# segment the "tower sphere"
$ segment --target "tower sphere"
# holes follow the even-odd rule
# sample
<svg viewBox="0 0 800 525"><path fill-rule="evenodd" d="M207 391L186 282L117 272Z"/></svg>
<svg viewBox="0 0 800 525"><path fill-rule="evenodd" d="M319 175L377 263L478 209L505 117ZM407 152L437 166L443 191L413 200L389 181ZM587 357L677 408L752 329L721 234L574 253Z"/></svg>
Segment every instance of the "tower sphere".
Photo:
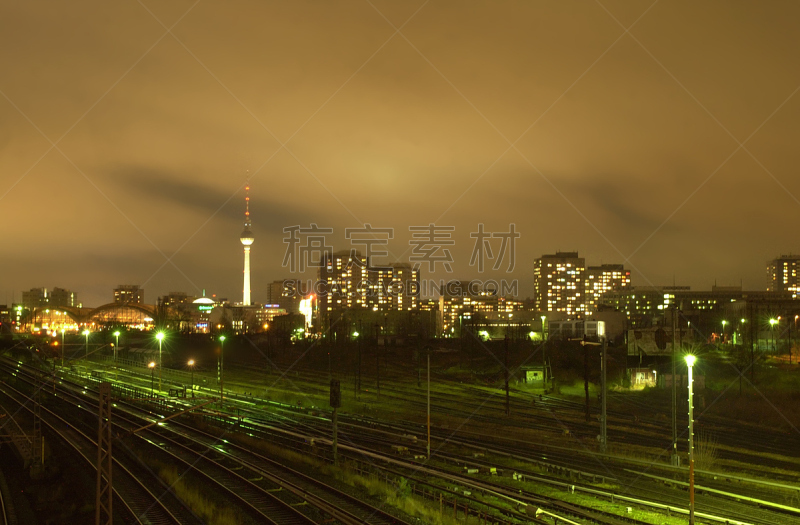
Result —
<svg viewBox="0 0 800 525"><path fill-rule="evenodd" d="M243 246L250 246L254 241L253 235L249 228L247 226L242 233L240 237L240 240Z"/></svg>

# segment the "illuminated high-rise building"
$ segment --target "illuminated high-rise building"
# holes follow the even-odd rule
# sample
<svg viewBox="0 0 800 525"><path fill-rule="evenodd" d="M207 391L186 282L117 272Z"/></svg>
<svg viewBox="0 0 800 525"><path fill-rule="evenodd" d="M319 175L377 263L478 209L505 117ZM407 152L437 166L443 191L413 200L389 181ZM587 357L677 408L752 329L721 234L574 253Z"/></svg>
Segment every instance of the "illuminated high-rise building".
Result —
<svg viewBox="0 0 800 525"><path fill-rule="evenodd" d="M321 319L324 327L329 326L330 320L347 311L368 311L377 312L418 310L420 291L419 271L407 264L397 263L382 267L371 267L368 259L357 250L346 250L332 253L327 252L323 255L322 264L319 269L319 281L323 284L318 297L318 305Z"/></svg>
<svg viewBox="0 0 800 525"><path fill-rule="evenodd" d="M320 296L320 309L324 312L329 312L336 309L359 308L368 308L368 294L371 290L371 282L366 258L357 250L345 250L332 253L326 252L323 256L322 263L319 269L319 276L320 282L324 283L324 292Z"/></svg>
<svg viewBox="0 0 800 525"><path fill-rule="evenodd" d="M26 309L36 309L46 307L48 302L48 294L46 288L32 288L31 290L22 292L22 303Z"/></svg>
<svg viewBox="0 0 800 525"><path fill-rule="evenodd" d="M798 278L798 271L800 268L800 256L796 255L781 255L781 256L767 263L767 277L768 279L767 290L775 292L791 292L793 298L797 299L800 294L800 281Z"/></svg>
<svg viewBox="0 0 800 525"><path fill-rule="evenodd" d="M246 306L251 304L250 262L250 247L254 241L254 238L251 229L251 220L249 210L249 184L245 186L246 193L245 202L246 206L245 215L244 229L240 236L240 240L244 248L244 269L243 292L243 299L242 304Z"/></svg>
<svg viewBox="0 0 800 525"><path fill-rule="evenodd" d="M631 282L630 275L630 271L625 269L622 264L605 264L598 266L590 266L586 268L584 292L585 296L585 311L586 315L590 315L597 311L597 308L603 295L609 292L621 292L630 289Z"/></svg>
<svg viewBox="0 0 800 525"><path fill-rule="evenodd" d="M299 313L300 302L309 293L303 294L303 290L297 290L294 285L295 281L286 279L274 281L267 286L267 303L274 306L277 305L288 313L294 314ZM292 286L287 285L291 282Z"/></svg>
<svg viewBox="0 0 800 525"><path fill-rule="evenodd" d="M534 261L534 269L535 305L536 310L544 312L565 312L569 317L582 316L585 310L584 290L585 286L585 259L578 256L578 252L558 252L551 255L544 255Z"/></svg>
<svg viewBox="0 0 800 525"><path fill-rule="evenodd" d="M137 285L120 285L114 289L114 303L133 304L144 304L144 290Z"/></svg>
<svg viewBox="0 0 800 525"><path fill-rule="evenodd" d="M395 263L385 267L370 268L368 273L371 289L367 295L366 306L374 310L416 310L418 306L419 291L420 287L419 270L406 263Z"/></svg>

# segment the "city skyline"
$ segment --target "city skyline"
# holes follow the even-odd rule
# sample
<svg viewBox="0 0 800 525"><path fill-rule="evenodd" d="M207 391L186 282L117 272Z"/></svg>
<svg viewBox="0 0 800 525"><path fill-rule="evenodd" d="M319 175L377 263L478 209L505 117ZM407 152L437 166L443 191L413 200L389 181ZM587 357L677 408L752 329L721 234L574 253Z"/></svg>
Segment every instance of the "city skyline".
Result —
<svg viewBox="0 0 800 525"><path fill-rule="evenodd" d="M620 264L587 264L579 252L557 252L553 254L541 254L534 262L534 275L538 276L543 261L557 262L562 265L572 261L578 270L573 277L567 276L570 264L552 269L576 285L580 296L564 302L557 298L550 307L536 291L528 296L493 293L498 297L531 300L535 311L562 311L579 316L590 315L604 293L669 290L678 290L705 293L716 291L785 292L796 298L800 287L800 278L795 268L800 262L800 255L783 254L767 262L767 286L763 288L746 288L741 284L716 282L697 287L678 282L668 283L635 283L630 280L630 271ZM323 254L323 265L309 268L316 275L316 279L278 279L267 282L264 292L266 298L255 302L238 301L235 294L230 298L224 293L207 292L214 301L227 304L255 305L281 302L275 297L281 297L287 290L296 296L298 302L305 294L334 289L336 294L350 293L355 290L357 282L374 289L375 299L387 292L385 280L384 271L394 269L411 272L413 265L406 263L391 263L390 267L374 267L359 251L335 250ZM415 297L422 299L437 299L450 293L449 285L456 284L461 292L471 296L484 295L487 290L508 290L511 283L477 279L460 279L453 275L445 279L427 279L421 271L413 270L408 280L395 278L396 283L417 282ZM199 294L195 295L176 289L152 298L149 302L143 299L145 290L138 285L117 285L110 292L111 301L82 305L91 307L114 303L157 304L163 299L167 300L176 294L186 298L208 297L204 287ZM33 300L46 306L49 296L56 295L59 299L53 304L75 306L84 303L76 298L80 290L66 290L58 286L37 286L21 292L21 299L6 302L7 306ZM361 277L345 284L339 277L331 277L325 270L324 260L337 260L336 268L346 270L348 263L342 261L349 256L357 258L354 265ZM557 273L552 273L550 278L535 277L542 280L533 288L542 287L542 294L549 295L552 283L544 283L550 279L556 281ZM134 294L132 299L120 298L124 294ZM402 295L409 293L401 288L396 291ZM377 290L383 286L383 293ZM418 307L414 301L413 310Z"/></svg>
<svg viewBox="0 0 800 525"><path fill-rule="evenodd" d="M799 211L800 180L795 176L799 73L793 66L800 53L786 30L800 8L788 1L761 7L603 2L571 6L508 3L468 7L436 3L370 3L336 6L264 4L141 6L97 6L88 2L42 9L31 3L4 9L9 28L1 38L4 75L0 82L0 205L11 222L0 264L0 299L9 303L30 288L57 286L76 291L84 304L104 304L115 285L137 282L154 298L178 289L199 296L203 288L236 299L241 288L241 200L247 180L253 185L253 300L265 302L271 281L293 277L281 265L286 248L284 228L296 225L332 228L334 250L349 248L344 229L365 225L395 229L387 250L407 263L411 226L454 226L453 271L427 275L437 279L471 279L481 275L469 262L479 224L496 233L517 225L516 268L482 274L520 280L520 297L533 296L533 260L542 254L576 250L591 264L624 264L635 286L681 284L705 290L714 283L766 290L765 262L800 249L789 226Z"/></svg>

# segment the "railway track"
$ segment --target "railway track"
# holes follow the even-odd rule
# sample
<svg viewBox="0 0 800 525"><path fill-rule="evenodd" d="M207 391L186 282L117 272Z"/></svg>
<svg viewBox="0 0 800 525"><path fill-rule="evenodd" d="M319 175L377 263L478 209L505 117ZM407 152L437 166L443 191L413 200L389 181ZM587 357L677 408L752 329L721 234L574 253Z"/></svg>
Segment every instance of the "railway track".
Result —
<svg viewBox="0 0 800 525"><path fill-rule="evenodd" d="M758 466L751 471L755 475L761 467L794 471L800 463L800 441L797 436L774 430L741 426L714 416L702 416L696 420L696 432L703 432L718 444L716 454L719 459ZM512 388L510 401L513 417L504 419L504 423L521 431L534 430L556 435L568 430L571 435L596 449L596 437L599 433L599 423L595 421L587 423L584 418L584 403L550 396L536 397ZM470 385L459 385L459 394L437 391L435 384L431 395L432 408L437 414L484 423L497 422L497 414L505 414L505 396L496 388L478 387ZM669 451L671 446L671 431L667 418L641 418L635 420L629 413L611 408L609 412L609 442L620 446L631 445ZM414 408L424 413L425 403L420 392L409 386L408 380L401 381L384 378L381 382L381 403L398 403L407 408ZM289 380L294 385L300 385L304 394L325 395L326 374L317 371L293 370ZM679 429L679 445L686 441L684 424ZM670 408L654 407L650 411L667 413ZM372 390L364 393L372 402L376 402ZM254 366L236 365L247 371L254 371ZM592 406L593 417L599 417L597 406ZM612 399L620 400L621 396L612 394ZM778 454L788 459L777 459ZM469 399L481 399L476 402Z"/></svg>
<svg viewBox="0 0 800 525"><path fill-rule="evenodd" d="M304 418L303 422L297 422L302 418L295 417L294 420L287 424L295 429L302 428L306 431L312 431L315 425L309 424ZM775 517L773 516L769 518L754 518L752 522L755 523L768 523L770 524L775 523ZM471 444L471 446L480 447L485 446L485 440L483 443L479 442ZM400 428L399 425L394 425L395 429L407 432L408 428ZM606 493L601 495L601 497L607 497L614 498L613 494ZM555 508L554 502L549 502L550 508ZM661 505L671 506L671 503L662 503ZM415 425L416 431L420 430L419 425ZM318 435L324 435L324 433L319 430ZM363 451L358 451L353 453L355 454L363 453ZM270 425L274 424L274 421L269 421ZM359 438L353 437L353 441ZM397 434L395 439L401 435ZM386 442L382 443L385 447ZM574 460L574 451L572 454ZM538 501L541 503L542 499ZM735 521L731 521L733 524Z"/></svg>
<svg viewBox="0 0 800 525"><path fill-rule="evenodd" d="M775 523L775 514L762 513L748 506L729 501L715 501L710 498L706 498L705 508L711 513L718 515L732 516L744 521L749 519L758 523ZM676 507L686 500L686 494L679 490L672 490L669 498L665 496L666 489L654 487L647 490L649 497L659 496L664 505ZM534 444L524 443L527 448L526 453L519 449L496 450L504 448L493 445L493 452L505 454L509 457L522 458L535 461L524 455L530 452L530 448ZM360 433L350 436L351 440L372 445L387 447L389 442L364 438L362 434L368 428L361 426ZM396 424L391 426L396 433L393 438L395 443L402 441L403 433L416 432L422 430L418 425L409 427L400 427ZM455 444L471 446L478 450L486 448L486 440L480 441L465 440L460 436L456 439L450 438ZM305 428L310 431L314 426L301 422L296 418L287 423L286 428ZM633 486L638 480L636 472L631 475L625 476L625 480L616 480ZM607 479L612 475L608 471L589 474ZM569 456L573 465L575 460L574 451L569 451L565 449L562 455ZM551 451L548 454L551 463L555 458L556 454ZM742 495L732 494L733 500L746 498ZM423 446L416 446L416 453L424 453ZM623 467L617 466L615 471L621 473ZM324 430L318 430L317 435L325 435ZM581 470L585 472L586 468L582 466ZM639 488L640 494L645 489ZM369 425L376 425L373 421ZM786 519L793 519L790 515ZM750 496L751 500L757 499ZM777 503L775 507L781 506Z"/></svg>
<svg viewBox="0 0 800 525"><path fill-rule="evenodd" d="M118 455L112 459L112 473L115 509L122 510L128 523L144 523L158 525L203 523L169 492L158 494L153 492L152 487L163 486L159 479L131 461L121 461ZM62 417L46 407L41 407L42 423L51 433L59 438L76 452L88 469L96 472L97 442ZM32 415L33 401L20 391L5 384L0 389L4 397Z"/></svg>
<svg viewBox="0 0 800 525"><path fill-rule="evenodd" d="M565 473L571 479L549 477L538 472L527 471L518 467L510 469L502 463L471 459L446 453L437 447L432 463L425 463L430 466L443 459L452 464L482 472L513 471L519 476L563 489L567 487L580 487L605 499L636 500L636 505L646 505L648 501L653 503L652 507L667 507L673 512L685 511L686 493L679 488L647 483L637 472L627 472L621 465L611 465L614 471L586 472L587 468L583 465L569 469L562 469L548 453L548 463L538 462L555 472ZM800 523L796 509L791 513L778 513L759 509L757 504L740 504L737 500L749 498L739 494L732 494L727 498L715 498L708 495L699 496L697 508L712 516L721 516L715 520L723 523L728 519L747 523L774 524L778 518L783 523ZM393 427L398 432L392 435L385 431L379 431L380 438L368 439L362 435L369 429L363 425L357 433L343 432L339 435L350 439L354 447L375 451L386 451L392 444L402 443L411 455L424 456L425 450L424 444L409 438L408 429ZM485 441L475 442L466 441L460 438L449 439L457 448L467 446L480 451L487 456L504 456L509 459L536 464L537 460L530 457L530 451L519 449L504 449L499 445L488 445ZM620 490L613 492L606 490L596 492L589 483L593 481L607 484L611 483L619 485ZM324 435L324 429L318 429L319 433ZM284 428L294 428L290 424ZM776 503L775 508L782 506Z"/></svg>
<svg viewBox="0 0 800 525"><path fill-rule="evenodd" d="M0 471L0 525L17 525L17 521L10 503L5 500L10 494L4 477L2 471Z"/></svg>
<svg viewBox="0 0 800 525"><path fill-rule="evenodd" d="M331 486L293 470L254 452L193 428L172 419L167 426L156 425L136 434L157 447L159 455L167 455L186 472L190 471L222 490L243 509L247 509L260 523L291 524L316 523L330 517L343 524L404 525L404 521ZM129 433L145 424L152 416L129 404L117 401L113 421L121 434ZM61 399L72 398L76 404L86 404L89 391L78 385L70 387L62 385L59 389ZM314 517L303 514L297 509L310 506L322 515Z"/></svg>

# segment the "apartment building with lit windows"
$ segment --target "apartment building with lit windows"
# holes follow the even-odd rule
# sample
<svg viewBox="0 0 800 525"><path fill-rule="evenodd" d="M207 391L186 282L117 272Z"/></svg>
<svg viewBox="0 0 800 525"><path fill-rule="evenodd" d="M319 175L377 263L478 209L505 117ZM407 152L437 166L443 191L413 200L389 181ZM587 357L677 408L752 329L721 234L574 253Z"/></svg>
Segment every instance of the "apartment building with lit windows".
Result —
<svg viewBox="0 0 800 525"><path fill-rule="evenodd" d="M534 261L534 278L535 306L536 310L544 312L562 312L570 316L580 317L584 314L586 305L584 296L586 267L584 258L579 257L577 252L558 252L550 255L544 255Z"/></svg>
<svg viewBox="0 0 800 525"><path fill-rule="evenodd" d="M320 317L324 320L329 320L334 312L350 310L390 311L398 310L402 311L417 310L419 306L419 271L408 264L397 263L381 267L371 267L368 259L355 249L324 254L319 272L320 290L318 300Z"/></svg>
<svg viewBox="0 0 800 525"><path fill-rule="evenodd" d="M775 292L791 292L792 298L797 299L800 292L800 283L798 279L798 269L800 266L800 256L796 255L780 255L782 256L767 262L767 280L768 278L767 290Z"/></svg>
<svg viewBox="0 0 800 525"><path fill-rule="evenodd" d="M141 305L144 304L144 290L137 285L120 285L114 289L114 303L133 304Z"/></svg>
<svg viewBox="0 0 800 525"><path fill-rule="evenodd" d="M26 309L35 309L65 307L74 307L79 306L77 299L77 293L58 287L54 287L50 292L45 288L33 288L28 291L22 291L22 303Z"/></svg>
<svg viewBox="0 0 800 525"><path fill-rule="evenodd" d="M439 307L440 325L444 334L448 336L460 336L461 326L465 320L470 320L476 314L484 314L497 311L498 299L495 293L483 289L477 281L454 280L449 282L442 288L439 300Z"/></svg>
<svg viewBox="0 0 800 525"><path fill-rule="evenodd" d="M598 266L590 266L586 268L584 288L585 300L585 311L586 315L591 315L596 312L602 298L604 294L611 292L621 292L630 289L631 285L631 280L630 271L625 269L622 264L605 264Z"/></svg>
<svg viewBox="0 0 800 525"><path fill-rule="evenodd" d="M374 281L372 292L368 297L368 306L375 310L416 310L419 305L419 291L420 287L419 270L406 263L395 263L386 267L370 268L368 273L370 282Z"/></svg>

